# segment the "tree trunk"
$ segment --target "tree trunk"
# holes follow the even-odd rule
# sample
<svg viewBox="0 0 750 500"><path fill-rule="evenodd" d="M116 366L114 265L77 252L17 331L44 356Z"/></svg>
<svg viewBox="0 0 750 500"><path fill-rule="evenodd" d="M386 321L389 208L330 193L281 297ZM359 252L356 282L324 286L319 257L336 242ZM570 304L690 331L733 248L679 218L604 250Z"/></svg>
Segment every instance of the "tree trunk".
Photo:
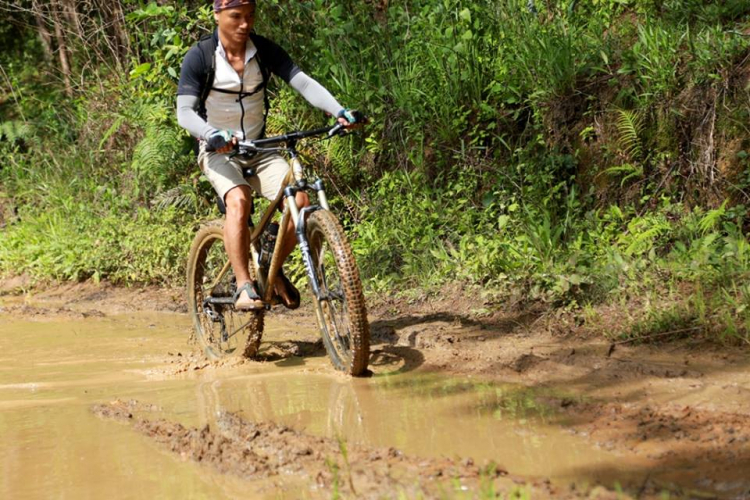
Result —
<svg viewBox="0 0 750 500"><path fill-rule="evenodd" d="M118 42L118 46L119 62L126 60L130 50L130 41L125 27L123 10L119 0L115 0L112 4L112 23Z"/></svg>
<svg viewBox="0 0 750 500"><path fill-rule="evenodd" d="M60 6L59 0L52 0L50 3L53 19L55 37L57 44L57 48L60 61L60 67L63 77L66 93L71 98L73 94L71 83L71 69L66 41L64 35L59 13L61 5Z"/></svg>
<svg viewBox="0 0 750 500"><path fill-rule="evenodd" d="M40 4L38 0L33 0L32 5L32 9L37 27L37 29L45 54L45 59L52 60L54 56L52 46L52 41L51 36L47 28L45 17Z"/></svg>
<svg viewBox="0 0 750 500"><path fill-rule="evenodd" d="M74 32L82 43L84 42L84 36L83 27L81 23L80 18L76 9L74 0L62 0L63 4L62 6L66 17L69 24Z"/></svg>

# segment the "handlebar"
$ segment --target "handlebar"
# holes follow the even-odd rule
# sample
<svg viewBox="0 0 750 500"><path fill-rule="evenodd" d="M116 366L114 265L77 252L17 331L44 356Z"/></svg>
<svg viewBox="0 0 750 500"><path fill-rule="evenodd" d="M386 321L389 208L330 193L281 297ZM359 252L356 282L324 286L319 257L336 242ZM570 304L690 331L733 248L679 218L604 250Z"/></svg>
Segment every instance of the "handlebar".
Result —
<svg viewBox="0 0 750 500"><path fill-rule="evenodd" d="M281 151L289 149L289 147L268 147L278 144L292 144L302 139L325 135L329 138L339 135L343 135L345 131L348 127L340 123L336 123L328 126L306 131L295 131L272 137L260 139L243 141L238 141L237 148L240 152L244 151L249 152L264 152ZM367 123L365 118L362 123Z"/></svg>

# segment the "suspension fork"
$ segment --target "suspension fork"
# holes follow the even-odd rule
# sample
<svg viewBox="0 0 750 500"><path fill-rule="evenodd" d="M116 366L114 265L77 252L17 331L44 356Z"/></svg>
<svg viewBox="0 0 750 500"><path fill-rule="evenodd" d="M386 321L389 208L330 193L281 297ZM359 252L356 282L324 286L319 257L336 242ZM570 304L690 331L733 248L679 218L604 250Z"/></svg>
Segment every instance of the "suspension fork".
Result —
<svg viewBox="0 0 750 500"><path fill-rule="evenodd" d="M312 254L306 233L306 227L308 215L319 210L328 210L329 207L322 180L318 178L315 183L309 185L303 180L297 182L297 186L293 187L287 187L284 191L288 209L296 230L296 234L306 271L314 294L319 301L328 300L328 295L323 295L313 261ZM299 210L296 203L296 192L312 189L316 191L320 205L312 205Z"/></svg>

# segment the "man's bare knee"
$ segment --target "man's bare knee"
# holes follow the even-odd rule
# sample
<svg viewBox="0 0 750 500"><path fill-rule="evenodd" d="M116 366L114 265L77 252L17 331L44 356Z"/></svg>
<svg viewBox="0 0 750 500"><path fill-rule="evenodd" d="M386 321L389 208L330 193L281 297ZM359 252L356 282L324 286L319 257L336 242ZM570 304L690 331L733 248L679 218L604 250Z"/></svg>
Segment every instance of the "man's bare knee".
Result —
<svg viewBox="0 0 750 500"><path fill-rule="evenodd" d="M252 197L249 186L237 186L229 191L225 196L225 204L228 218L238 218L244 220L248 217L251 211L252 203Z"/></svg>
<svg viewBox="0 0 750 500"><path fill-rule="evenodd" d="M308 194L302 191L296 192L295 200L298 208L306 207L310 205L310 200ZM284 198L282 202L282 209L285 208L286 202L286 198Z"/></svg>
<svg viewBox="0 0 750 500"><path fill-rule="evenodd" d="M301 192L297 192L296 196L296 200L298 207L305 207L310 205L309 195L305 192L299 191Z"/></svg>

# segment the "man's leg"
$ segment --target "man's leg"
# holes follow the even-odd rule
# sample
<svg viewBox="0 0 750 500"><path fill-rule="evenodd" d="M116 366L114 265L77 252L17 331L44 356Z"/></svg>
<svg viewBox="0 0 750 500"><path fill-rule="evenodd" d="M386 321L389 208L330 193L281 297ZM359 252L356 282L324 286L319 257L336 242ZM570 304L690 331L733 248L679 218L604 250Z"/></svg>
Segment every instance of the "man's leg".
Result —
<svg viewBox="0 0 750 500"><path fill-rule="evenodd" d="M224 245L236 278L238 291L251 281L248 265L249 245L250 236L247 222L251 212L252 202L251 187L242 185L233 188L225 195L226 217L224 228ZM239 309L253 309L263 307L263 303L256 299L251 299L244 290L238 298L235 305Z"/></svg>
<svg viewBox="0 0 750 500"><path fill-rule="evenodd" d="M290 217L286 230L286 233L284 237L284 244L280 251L280 256L283 262L288 256L297 244L296 229L293 221ZM304 192L298 192L296 195L296 202L300 211L305 207L310 205L309 196ZM286 202L286 201L285 199L282 209Z"/></svg>
<svg viewBox="0 0 750 500"><path fill-rule="evenodd" d="M279 256L283 263L297 244L296 229L293 221L290 217L285 233L282 248L279 249ZM280 296L285 303L290 303L292 299L289 292L280 280L276 280L275 287L276 294ZM298 192L295 199L299 210L310 205L309 196L304 192Z"/></svg>
<svg viewBox="0 0 750 500"><path fill-rule="evenodd" d="M290 167L287 161L277 154L262 154L257 157L257 171L255 176L248 181L257 193L270 200L275 199L289 171ZM279 250L279 256L284 262L297 243L295 228L293 223L290 219L288 226L280 229L285 231L282 246ZM275 285L275 291L282 299L286 305L294 303L287 288L281 280L276 280ZM296 194L297 205L300 210L310 204L308 195L302 191Z"/></svg>

